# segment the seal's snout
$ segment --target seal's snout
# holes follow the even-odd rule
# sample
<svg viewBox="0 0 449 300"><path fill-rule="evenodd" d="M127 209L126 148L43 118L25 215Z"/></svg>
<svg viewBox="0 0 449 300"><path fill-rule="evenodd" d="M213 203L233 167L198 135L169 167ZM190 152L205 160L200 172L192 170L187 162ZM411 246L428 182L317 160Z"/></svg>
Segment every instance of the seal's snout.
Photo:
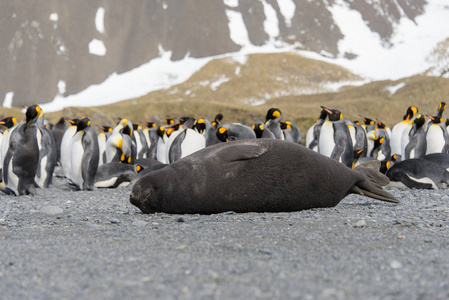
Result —
<svg viewBox="0 0 449 300"><path fill-rule="evenodd" d="M134 193L131 193L130 196L130 203L136 206L137 206L139 202L138 200L134 195Z"/></svg>
<svg viewBox="0 0 449 300"><path fill-rule="evenodd" d="M139 184L135 184L130 195L130 203L140 208L140 192L141 188Z"/></svg>

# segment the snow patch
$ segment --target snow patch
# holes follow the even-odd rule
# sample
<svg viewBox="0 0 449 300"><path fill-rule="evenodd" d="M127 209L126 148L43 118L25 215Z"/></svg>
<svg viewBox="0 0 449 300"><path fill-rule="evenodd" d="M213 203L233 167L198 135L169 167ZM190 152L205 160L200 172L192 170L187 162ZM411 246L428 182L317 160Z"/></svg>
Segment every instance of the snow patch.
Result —
<svg viewBox="0 0 449 300"><path fill-rule="evenodd" d="M58 15L55 11L55 13L50 14L49 19L50 20L56 22L58 21Z"/></svg>
<svg viewBox="0 0 449 300"><path fill-rule="evenodd" d="M351 11L347 3L341 0L337 0L333 5L328 8L332 14L335 22L345 37L339 42L340 57L332 62L345 67L355 73L367 78L378 80L390 79L394 80L422 73L432 66L426 59L438 42L445 40L448 36L447 32L449 16L449 9L446 0L431 0L425 7L425 13L415 18L416 23L403 16L395 26L395 32L388 47L384 47L378 33L372 33L358 11ZM352 53L358 56L351 60L343 58L345 52Z"/></svg>
<svg viewBox="0 0 449 300"><path fill-rule="evenodd" d="M235 8L238 7L239 3L239 1L237 0L224 0L224 4L229 7Z"/></svg>
<svg viewBox="0 0 449 300"><path fill-rule="evenodd" d="M401 83L391 86L388 86L384 88L391 94L389 95L394 95L398 90L404 87L405 87L406 83L405 82L401 82Z"/></svg>
<svg viewBox="0 0 449 300"><path fill-rule="evenodd" d="M231 39L234 43L243 47L250 45L251 45L251 43L249 39L248 32L244 23L243 18L241 13L231 10L227 9L226 14L228 18L229 23L228 24L230 32L230 37Z"/></svg>
<svg viewBox="0 0 449 300"><path fill-rule="evenodd" d="M264 22L264 30L268 35L269 36L271 41L272 41L277 37L279 36L279 21L277 17L276 11L271 5L266 2L266 0L259 0L262 2L264 10L265 18L266 18Z"/></svg>
<svg viewBox="0 0 449 300"><path fill-rule="evenodd" d="M142 96L148 93L156 90L165 89L185 81L213 58L188 58L178 61L171 61L171 51L164 51L160 46L161 56L150 61L130 71L120 74L112 73L103 83L96 85L92 85L77 94L66 96L56 95L52 102L40 105L43 110L47 112L51 112L61 110L66 107L75 106L83 107L104 105Z"/></svg>
<svg viewBox="0 0 449 300"><path fill-rule="evenodd" d="M6 93L5 96L3 103L3 105L2 106L6 108L11 108L12 106L13 98L14 96L14 92L11 91L11 92Z"/></svg>
<svg viewBox="0 0 449 300"><path fill-rule="evenodd" d="M103 7L99 7L96 13L95 22L96 29L99 33L104 34L105 30L104 23L104 19L105 11Z"/></svg>
<svg viewBox="0 0 449 300"><path fill-rule="evenodd" d="M66 82L62 80L59 80L57 85L58 91L58 92L60 95L64 95L66 92Z"/></svg>
<svg viewBox="0 0 449 300"><path fill-rule="evenodd" d="M225 76L225 75L222 75L219 79L214 82L213 81L210 85L210 89L211 87L212 91L216 91L219 86L224 83L230 80L230 79Z"/></svg>
<svg viewBox="0 0 449 300"><path fill-rule="evenodd" d="M106 48L102 40L94 39L89 43L89 53L100 56L102 56L106 55Z"/></svg>
<svg viewBox="0 0 449 300"><path fill-rule="evenodd" d="M294 16L296 8L296 6L293 0L277 0L277 2L279 6L281 14L283 15L286 27L292 27L292 19Z"/></svg>

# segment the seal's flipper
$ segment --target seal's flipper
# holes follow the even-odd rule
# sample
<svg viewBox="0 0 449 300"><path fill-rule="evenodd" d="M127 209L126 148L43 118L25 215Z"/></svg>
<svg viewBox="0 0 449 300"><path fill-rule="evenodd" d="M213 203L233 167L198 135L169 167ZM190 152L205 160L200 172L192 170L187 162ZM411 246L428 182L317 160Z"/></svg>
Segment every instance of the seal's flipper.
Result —
<svg viewBox="0 0 449 300"><path fill-rule="evenodd" d="M389 202L398 203L400 202L391 194L383 190L382 186L386 185L390 182L389 178L380 172L379 170L381 163L378 161L370 161L356 167L354 170L355 171L361 174L364 178L353 186L350 193L353 193L367 196L376 199Z"/></svg>
<svg viewBox="0 0 449 300"><path fill-rule="evenodd" d="M221 160L229 162L239 161L253 159L258 157L263 154L267 152L266 148L258 145L247 143L249 144L243 144L239 144L231 145L216 152L216 156Z"/></svg>

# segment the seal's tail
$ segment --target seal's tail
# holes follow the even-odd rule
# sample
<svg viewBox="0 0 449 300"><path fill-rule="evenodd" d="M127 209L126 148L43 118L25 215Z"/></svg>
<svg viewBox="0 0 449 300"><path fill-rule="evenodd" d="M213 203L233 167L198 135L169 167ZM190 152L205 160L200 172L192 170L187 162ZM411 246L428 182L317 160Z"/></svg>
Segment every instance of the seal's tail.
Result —
<svg viewBox="0 0 449 300"><path fill-rule="evenodd" d="M382 186L386 186L389 182L388 177L383 174L379 171L380 165L380 161L370 161L354 168L354 170L362 175L362 179L354 185L350 192L353 193L367 196L376 199L389 202L398 203L400 202L391 194L383 190Z"/></svg>

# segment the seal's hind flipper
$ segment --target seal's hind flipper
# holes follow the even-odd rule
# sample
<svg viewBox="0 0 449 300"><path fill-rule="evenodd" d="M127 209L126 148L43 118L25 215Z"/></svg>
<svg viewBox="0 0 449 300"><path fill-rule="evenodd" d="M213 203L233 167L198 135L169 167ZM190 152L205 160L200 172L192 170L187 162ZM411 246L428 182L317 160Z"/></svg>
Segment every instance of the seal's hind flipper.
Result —
<svg viewBox="0 0 449 300"><path fill-rule="evenodd" d="M367 196L376 199L389 202L398 203L400 202L391 194L383 190L382 186L387 185L390 181L387 176L381 173L379 170L381 163L378 161L370 161L356 167L354 170L355 171L361 174L364 178L355 184L349 193L353 193Z"/></svg>

